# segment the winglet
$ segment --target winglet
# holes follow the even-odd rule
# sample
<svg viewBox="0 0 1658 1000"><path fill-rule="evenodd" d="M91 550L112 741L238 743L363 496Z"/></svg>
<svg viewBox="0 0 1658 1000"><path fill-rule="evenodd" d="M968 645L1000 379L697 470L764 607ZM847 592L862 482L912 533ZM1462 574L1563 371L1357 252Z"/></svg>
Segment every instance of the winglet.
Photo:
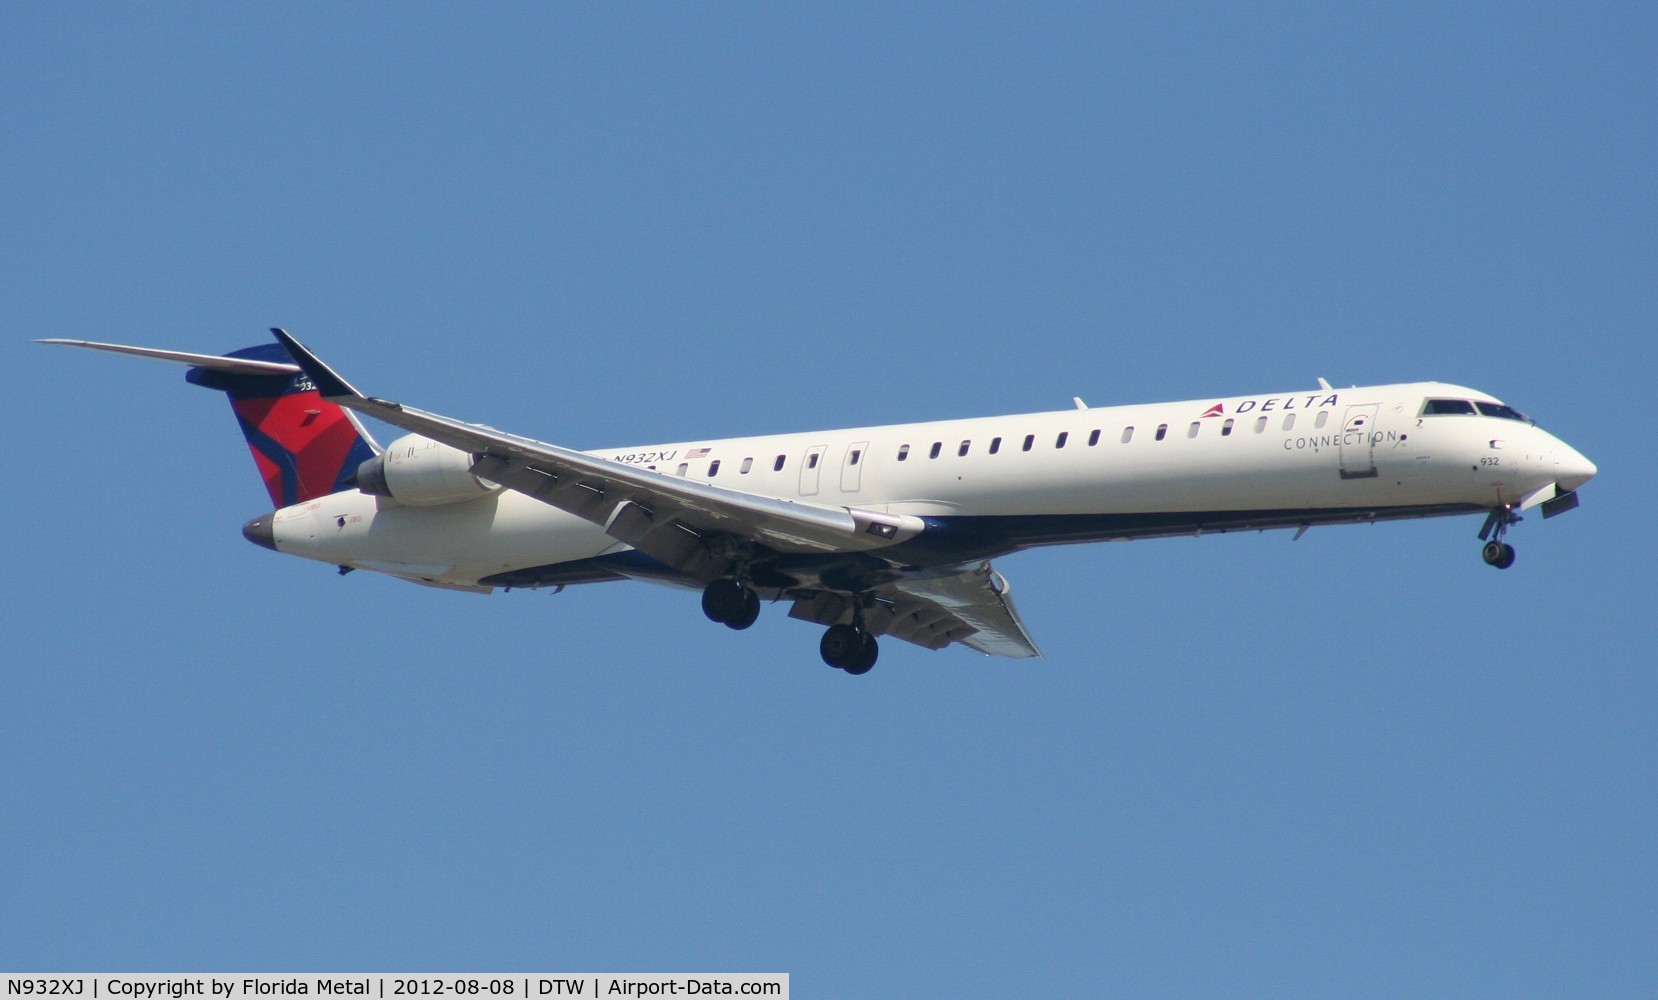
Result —
<svg viewBox="0 0 1658 1000"><path fill-rule="evenodd" d="M299 366L310 379L321 396L326 399L353 398L363 398L363 394L353 387L283 329L272 327L270 331L287 350Z"/></svg>

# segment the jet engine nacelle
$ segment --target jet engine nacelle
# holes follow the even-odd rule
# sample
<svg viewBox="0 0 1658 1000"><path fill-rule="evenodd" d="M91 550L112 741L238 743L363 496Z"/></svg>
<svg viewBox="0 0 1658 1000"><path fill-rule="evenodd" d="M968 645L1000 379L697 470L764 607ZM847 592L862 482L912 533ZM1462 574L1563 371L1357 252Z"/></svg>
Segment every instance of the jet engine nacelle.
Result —
<svg viewBox="0 0 1658 1000"><path fill-rule="evenodd" d="M356 475L357 488L363 493L391 498L410 506L433 506L470 500L499 491L500 485L476 476L469 471L474 459L469 453L416 434L410 434L396 440L381 453L359 465Z"/></svg>

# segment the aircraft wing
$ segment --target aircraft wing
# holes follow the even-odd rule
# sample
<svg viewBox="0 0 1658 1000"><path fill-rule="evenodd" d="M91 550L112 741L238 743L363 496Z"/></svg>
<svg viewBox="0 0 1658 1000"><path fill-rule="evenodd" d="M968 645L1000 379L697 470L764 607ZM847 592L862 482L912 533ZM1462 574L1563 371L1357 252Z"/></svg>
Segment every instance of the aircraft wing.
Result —
<svg viewBox="0 0 1658 1000"><path fill-rule="evenodd" d="M873 589L874 603L863 612L865 625L873 635L889 635L929 649L941 649L955 641L989 655L1031 659L1041 655L1008 596L1009 584L988 562L978 562L949 575L905 578ZM797 600L789 614L794 618L828 626L851 619L852 607L848 596L823 590Z"/></svg>
<svg viewBox="0 0 1658 1000"><path fill-rule="evenodd" d="M272 329L325 399L474 455L473 473L602 526L608 534L679 570L694 575L713 571L710 541L717 536L758 543L780 552L842 553L883 547L916 536L925 526L919 518L851 507L836 507L765 497L620 463L361 394L284 331Z"/></svg>
<svg viewBox="0 0 1658 1000"><path fill-rule="evenodd" d="M962 573L947 577L901 580L893 585L895 618L887 633L914 642L907 632L920 631L930 615L942 612L958 624L948 632L950 639L989 655L1016 658L1040 657L1041 653L1025 628L1008 594L1010 588L1007 582L987 561ZM924 631L936 635L936 623ZM962 628L971 630L966 635L959 634Z"/></svg>

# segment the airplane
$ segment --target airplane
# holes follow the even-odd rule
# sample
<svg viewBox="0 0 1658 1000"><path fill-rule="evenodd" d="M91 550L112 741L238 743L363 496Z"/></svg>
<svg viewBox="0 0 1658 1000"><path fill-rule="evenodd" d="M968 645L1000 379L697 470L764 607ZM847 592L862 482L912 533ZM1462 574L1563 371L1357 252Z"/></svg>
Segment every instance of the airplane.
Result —
<svg viewBox="0 0 1658 1000"><path fill-rule="evenodd" d="M789 603L788 616L825 627L818 649L826 664L858 676L874 667L881 635L935 650L958 644L995 657L1040 656L991 560L1037 546L1283 529L1443 516L1483 513L1481 558L1500 570L1516 562L1506 532L1534 507L1547 519L1578 506L1577 490L1598 472L1585 456L1488 392L1437 382L1315 389L1187 401L1061 411L579 451L363 394L282 329L271 329L276 342L214 355L65 339L39 341L188 364L187 382L226 393L275 508L245 522L243 536L265 548L330 564L341 574L367 570L430 586L475 593L637 579L699 590L705 617L739 631L755 624L763 603ZM382 448L367 434L359 414L408 432Z"/></svg>

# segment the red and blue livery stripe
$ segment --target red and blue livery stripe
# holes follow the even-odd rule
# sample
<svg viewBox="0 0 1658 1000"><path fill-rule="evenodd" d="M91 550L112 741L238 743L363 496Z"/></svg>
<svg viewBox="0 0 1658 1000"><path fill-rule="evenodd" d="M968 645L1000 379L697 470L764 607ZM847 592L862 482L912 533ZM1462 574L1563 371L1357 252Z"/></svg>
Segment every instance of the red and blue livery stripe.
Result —
<svg viewBox="0 0 1658 1000"><path fill-rule="evenodd" d="M226 393L274 506L281 507L300 503L346 489L359 464L373 457L374 450L342 408L323 399L306 375L245 375L192 367L185 376L190 383ZM232 357L292 364L293 359L281 344L263 344L228 353Z"/></svg>

